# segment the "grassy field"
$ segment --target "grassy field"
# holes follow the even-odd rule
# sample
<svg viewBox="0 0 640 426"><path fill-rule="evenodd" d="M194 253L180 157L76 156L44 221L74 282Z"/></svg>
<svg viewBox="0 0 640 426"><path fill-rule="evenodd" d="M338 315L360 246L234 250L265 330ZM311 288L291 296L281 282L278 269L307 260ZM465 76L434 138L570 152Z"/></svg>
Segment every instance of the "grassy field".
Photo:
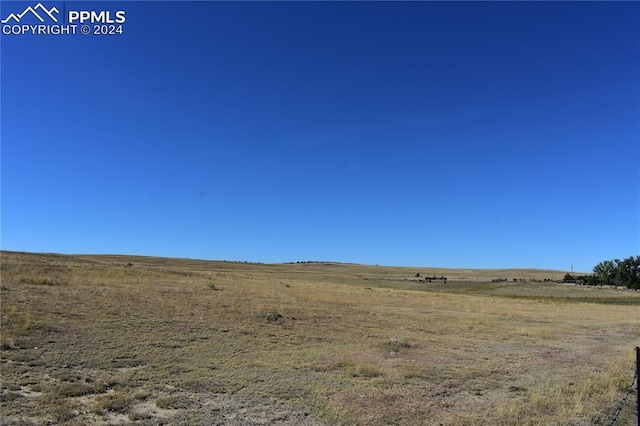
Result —
<svg viewBox="0 0 640 426"><path fill-rule="evenodd" d="M565 272L533 270L460 270L384 267L329 263L271 265L127 256L73 256L1 252L1 424L155 424L419 425L608 425L634 374L634 347L640 344L640 292L567 285L543 281L561 279ZM635 424L635 391L616 425ZM447 277L447 282L417 279L415 275Z"/></svg>

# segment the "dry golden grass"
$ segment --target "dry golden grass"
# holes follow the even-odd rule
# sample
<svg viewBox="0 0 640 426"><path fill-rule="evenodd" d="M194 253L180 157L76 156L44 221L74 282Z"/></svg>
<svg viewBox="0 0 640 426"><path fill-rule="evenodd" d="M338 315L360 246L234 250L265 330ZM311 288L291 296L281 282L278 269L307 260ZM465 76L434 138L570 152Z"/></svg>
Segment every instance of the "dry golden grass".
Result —
<svg viewBox="0 0 640 426"><path fill-rule="evenodd" d="M282 424L576 425L607 424L633 375L633 348L640 343L640 293L535 282L513 283L512 278L543 280L562 277L562 271L509 270L489 271L399 268L321 263L270 265L122 256L66 256L1 252L2 414L6 424L41 424L47 421L63 424L256 424L271 422ZM413 279L418 271L422 276L447 275L449 282L422 283ZM617 425L630 424L636 411L629 403ZM267 312L283 314L281 321L266 321ZM506 283L491 283L494 278L510 278Z"/></svg>

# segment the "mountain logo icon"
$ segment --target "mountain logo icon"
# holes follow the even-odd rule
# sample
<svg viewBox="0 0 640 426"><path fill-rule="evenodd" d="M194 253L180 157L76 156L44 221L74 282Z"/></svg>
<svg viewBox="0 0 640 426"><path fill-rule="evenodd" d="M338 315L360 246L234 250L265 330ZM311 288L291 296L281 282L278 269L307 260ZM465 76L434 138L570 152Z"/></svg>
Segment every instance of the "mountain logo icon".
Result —
<svg viewBox="0 0 640 426"><path fill-rule="evenodd" d="M5 19L0 20L0 23L5 24L9 23L12 19L15 23L19 23L24 16L30 13L37 19L42 23L46 22L43 16L46 16L50 19L55 23L59 22L57 18L54 14L59 13L59 10L55 7L48 9L40 3L38 3L33 7L29 6L22 12L18 14L12 13L8 15Z"/></svg>

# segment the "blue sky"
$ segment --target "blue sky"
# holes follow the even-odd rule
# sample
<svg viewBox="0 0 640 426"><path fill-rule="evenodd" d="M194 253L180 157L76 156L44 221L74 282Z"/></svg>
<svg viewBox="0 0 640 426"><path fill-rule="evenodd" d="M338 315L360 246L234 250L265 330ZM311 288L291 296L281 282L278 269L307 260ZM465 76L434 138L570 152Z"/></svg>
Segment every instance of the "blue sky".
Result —
<svg viewBox="0 0 640 426"><path fill-rule="evenodd" d="M241 2L65 2L65 10L125 10L122 35L1 35L1 247L5 250L71 253L113 253L270 262L325 260L373 264L454 267L531 267L586 271L602 260L638 255L640 243L640 2ZM36 2L1 2L2 19ZM61 2L42 2L47 8L63 6Z"/></svg>

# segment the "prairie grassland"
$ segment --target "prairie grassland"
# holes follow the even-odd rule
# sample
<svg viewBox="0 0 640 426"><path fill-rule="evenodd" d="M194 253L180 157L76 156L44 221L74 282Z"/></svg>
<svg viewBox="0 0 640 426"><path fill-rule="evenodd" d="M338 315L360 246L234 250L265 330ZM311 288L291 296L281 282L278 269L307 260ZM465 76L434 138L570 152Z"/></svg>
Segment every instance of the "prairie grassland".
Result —
<svg viewBox="0 0 640 426"><path fill-rule="evenodd" d="M548 283L492 283L491 279L504 277L529 279L562 278L561 271L512 270L490 271L383 267L322 263L270 265L122 256L70 256L1 252L1 359L3 424L205 424L504 425L607 425L634 374L634 347L640 343L640 293ZM633 424L635 404L628 403L616 425ZM447 276L450 282L419 282L413 279L416 273ZM280 313L284 318L268 322L266 313Z"/></svg>

